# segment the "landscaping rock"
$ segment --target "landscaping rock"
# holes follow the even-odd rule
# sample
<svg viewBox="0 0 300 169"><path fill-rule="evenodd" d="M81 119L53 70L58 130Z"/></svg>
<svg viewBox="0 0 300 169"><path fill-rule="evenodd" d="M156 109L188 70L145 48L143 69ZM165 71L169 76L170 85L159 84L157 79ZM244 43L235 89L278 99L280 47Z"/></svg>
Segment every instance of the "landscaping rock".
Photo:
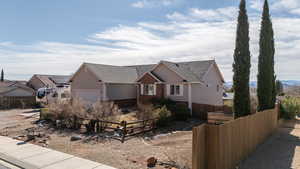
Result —
<svg viewBox="0 0 300 169"><path fill-rule="evenodd" d="M155 167L156 163L157 163L157 159L155 157L151 157L147 159L147 166L150 167Z"/></svg>
<svg viewBox="0 0 300 169"><path fill-rule="evenodd" d="M82 140L82 137L80 136L72 136L70 139L70 141L75 141Z"/></svg>

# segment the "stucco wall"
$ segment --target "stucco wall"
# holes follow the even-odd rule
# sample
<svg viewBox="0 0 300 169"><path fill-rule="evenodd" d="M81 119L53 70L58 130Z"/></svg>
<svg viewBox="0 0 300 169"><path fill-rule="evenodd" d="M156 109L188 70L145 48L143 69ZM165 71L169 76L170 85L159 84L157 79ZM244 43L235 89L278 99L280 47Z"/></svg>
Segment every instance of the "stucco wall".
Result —
<svg viewBox="0 0 300 169"><path fill-rule="evenodd" d="M136 84L107 84L107 98L110 100L117 100L132 99L136 99L137 95L137 88Z"/></svg>
<svg viewBox="0 0 300 169"><path fill-rule="evenodd" d="M29 80L28 85L29 86L34 89L37 90L46 86L35 76L34 76Z"/></svg>
<svg viewBox="0 0 300 169"><path fill-rule="evenodd" d="M211 67L211 68L207 74L207 75L204 80L205 83L203 84L192 84L192 97L193 103L205 104L212 105L223 105L223 99L222 101L223 93L223 89L222 91L223 85L222 87L223 84L220 77L217 72L216 68L215 67ZM217 91L217 85L219 85L219 91Z"/></svg>
<svg viewBox="0 0 300 169"><path fill-rule="evenodd" d="M31 92L23 89L18 88L18 89L12 91L4 94L3 96L33 96L35 95Z"/></svg>
<svg viewBox="0 0 300 169"><path fill-rule="evenodd" d="M176 83L181 82L184 80L174 72L167 68L165 65L161 64L157 66L154 71L152 72L165 82L172 83Z"/></svg>
<svg viewBox="0 0 300 169"><path fill-rule="evenodd" d="M102 86L98 79L87 69L84 67L82 67L77 73L73 79L71 85L71 94L72 98L74 98L78 97L85 101L90 102L96 102L96 101L101 99L102 97Z"/></svg>
<svg viewBox="0 0 300 169"><path fill-rule="evenodd" d="M168 92L165 92L165 97L168 98L169 98L175 101L186 102L188 102L188 86L187 84L183 84L183 95L181 96L171 96L166 93ZM167 85L165 85L165 89L163 90L167 91Z"/></svg>
<svg viewBox="0 0 300 169"><path fill-rule="evenodd" d="M183 84L183 79L178 75L174 72L172 71L164 65L162 64L161 64L157 66L153 72L156 75L161 79L167 84ZM165 98L169 98L175 101L182 101L187 102L188 100L188 86L185 84L183 87L183 96L169 96L167 92L167 85L164 85L164 94Z"/></svg>

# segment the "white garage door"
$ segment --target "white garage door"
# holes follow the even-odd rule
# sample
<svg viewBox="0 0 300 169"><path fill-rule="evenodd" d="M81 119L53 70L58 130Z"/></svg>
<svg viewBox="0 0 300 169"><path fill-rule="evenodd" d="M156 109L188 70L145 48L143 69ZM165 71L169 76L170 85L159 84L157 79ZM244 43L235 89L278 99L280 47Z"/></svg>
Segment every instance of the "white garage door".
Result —
<svg viewBox="0 0 300 169"><path fill-rule="evenodd" d="M79 98L86 102L94 103L99 100L101 100L101 97L100 90L96 89L78 89L74 91L75 95L75 97Z"/></svg>

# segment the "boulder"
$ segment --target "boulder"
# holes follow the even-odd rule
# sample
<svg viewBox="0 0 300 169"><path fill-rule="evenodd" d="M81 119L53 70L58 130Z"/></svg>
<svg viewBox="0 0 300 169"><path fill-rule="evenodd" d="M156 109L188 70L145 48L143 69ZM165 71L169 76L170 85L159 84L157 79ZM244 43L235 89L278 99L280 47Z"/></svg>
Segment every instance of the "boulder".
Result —
<svg viewBox="0 0 300 169"><path fill-rule="evenodd" d="M150 167L155 167L156 163L157 163L157 159L155 157L151 157L147 159L147 166Z"/></svg>
<svg viewBox="0 0 300 169"><path fill-rule="evenodd" d="M72 136L70 139L70 141L75 141L82 140L82 137L80 136Z"/></svg>

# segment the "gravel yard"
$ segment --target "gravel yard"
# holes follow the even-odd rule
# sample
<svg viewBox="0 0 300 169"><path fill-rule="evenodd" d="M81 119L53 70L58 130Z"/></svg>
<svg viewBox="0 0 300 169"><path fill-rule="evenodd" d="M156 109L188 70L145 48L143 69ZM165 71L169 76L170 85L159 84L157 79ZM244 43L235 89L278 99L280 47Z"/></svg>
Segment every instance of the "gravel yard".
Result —
<svg viewBox="0 0 300 169"><path fill-rule="evenodd" d="M191 123L183 122L178 122L165 131L158 131L155 133L147 134L143 137L134 137L122 144L120 141L111 139L89 140L90 136L83 135L77 132L68 130L60 130L58 131L52 128L43 128L43 132L50 137L47 140L47 147L63 152L71 154L105 164L122 169L138 169L147 168L147 159L151 157L155 157L161 165L156 165L155 169L165 168L164 163L176 164L182 168L191 166L192 152L192 133L191 129L192 127ZM23 135L26 128L34 127L38 126L32 122L36 121L38 116L31 116L31 113L35 110L10 110L8 111L0 111L0 134L12 137ZM70 141L72 136L82 136L82 139L78 141ZM31 142L42 146L37 139L37 142ZM198 120L195 124L199 124Z"/></svg>

